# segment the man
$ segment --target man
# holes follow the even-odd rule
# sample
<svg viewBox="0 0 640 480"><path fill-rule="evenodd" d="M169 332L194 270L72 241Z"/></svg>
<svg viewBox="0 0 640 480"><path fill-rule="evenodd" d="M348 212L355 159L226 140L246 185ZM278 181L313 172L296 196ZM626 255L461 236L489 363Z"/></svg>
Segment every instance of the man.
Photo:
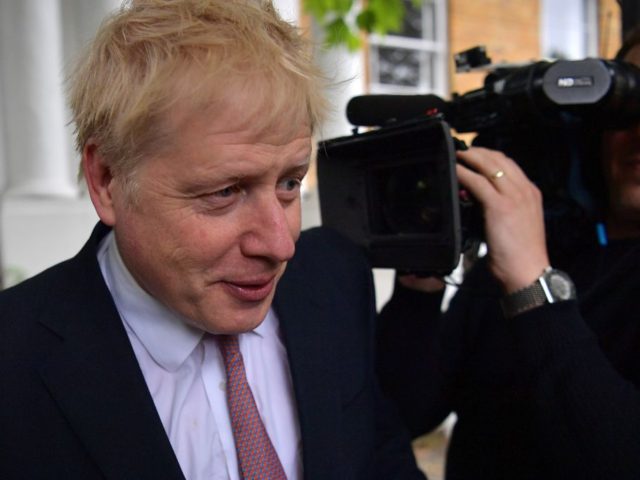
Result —
<svg viewBox="0 0 640 480"><path fill-rule="evenodd" d="M300 237L300 184L309 167L312 131L322 115L321 81L307 54L307 47L294 27L280 20L270 3L248 0L142 0L130 2L106 21L70 79L70 99L88 192L101 221L79 255L0 295L0 377L4 386L0 401L0 478L130 479L424 479L417 469L406 435L379 395L373 373L373 293L370 272L360 253L336 236L318 229Z"/></svg>
<svg viewBox="0 0 640 480"><path fill-rule="evenodd" d="M584 165L598 171L591 181L594 192L602 196L602 217L589 222L567 221L546 233L540 193L513 161L496 151L473 148L459 155L472 170L458 165L459 179L483 205L488 255L471 270L444 315L439 308L442 295L436 279L401 278L392 299L381 312L380 361L383 384L399 405L403 416L415 435L425 433L439 424L453 410L458 417L447 452L447 479L640 479L640 356L640 332L637 312L640 308L640 131L637 125L624 129L603 134L600 164ZM640 35L637 31L627 39L617 58L640 65ZM595 220L604 220L609 240L597 241ZM601 192L596 183L605 183L605 192Z"/></svg>

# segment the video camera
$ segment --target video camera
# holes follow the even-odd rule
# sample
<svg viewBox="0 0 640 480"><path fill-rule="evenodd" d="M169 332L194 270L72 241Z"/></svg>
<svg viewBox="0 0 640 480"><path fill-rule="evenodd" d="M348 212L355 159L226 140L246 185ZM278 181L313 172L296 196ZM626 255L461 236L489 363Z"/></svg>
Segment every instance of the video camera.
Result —
<svg viewBox="0 0 640 480"><path fill-rule="evenodd" d="M366 249L373 266L426 274L446 275L454 269L467 245L482 235L482 222L478 206L458 184L455 172L456 150L461 144L451 133L451 127L458 133L477 132L473 144L501 150L515 160L542 192L547 212L561 212L577 202L569 184L576 183L576 160L583 158L585 141L604 129L621 128L640 121L640 69L626 62L589 58L584 60L539 61L525 66L495 68L485 78L483 87L445 101L436 95L365 95L352 98L347 105L347 119L355 126L353 135L321 141L318 147L318 176L322 223L341 232ZM359 127L378 127L360 131Z"/></svg>

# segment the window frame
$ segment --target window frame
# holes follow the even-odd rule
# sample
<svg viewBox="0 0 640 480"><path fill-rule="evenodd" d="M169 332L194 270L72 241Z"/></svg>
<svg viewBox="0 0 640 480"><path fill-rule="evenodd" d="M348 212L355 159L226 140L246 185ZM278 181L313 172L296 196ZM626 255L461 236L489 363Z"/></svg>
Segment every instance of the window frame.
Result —
<svg viewBox="0 0 640 480"><path fill-rule="evenodd" d="M430 24L435 26L435 34L433 38L424 38L406 37L399 34L390 34L383 36L372 34L368 36L368 57L367 68L369 92L379 94L418 94L431 93L442 96L447 96L449 89L448 73L449 69L448 28L447 0L425 0L422 9L422 28L423 34L431 29ZM410 50L419 52L420 76L417 86L408 86L388 84L379 81L379 64L375 52L376 47L385 47ZM433 18L432 22L429 9L433 9Z"/></svg>

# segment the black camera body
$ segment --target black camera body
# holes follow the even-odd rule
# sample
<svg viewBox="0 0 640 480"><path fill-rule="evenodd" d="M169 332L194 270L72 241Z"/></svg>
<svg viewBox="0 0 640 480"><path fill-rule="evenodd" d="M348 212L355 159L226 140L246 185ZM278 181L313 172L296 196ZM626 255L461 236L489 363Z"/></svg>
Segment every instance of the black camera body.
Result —
<svg viewBox="0 0 640 480"><path fill-rule="evenodd" d="M322 142L319 148L318 174L320 185L320 201L323 224L339 230L366 249L374 266L413 270L418 266L428 266L430 271L446 273L459 261L462 243L462 236L455 164L454 142L446 122L437 117L424 117L378 130Z"/></svg>
<svg viewBox="0 0 640 480"><path fill-rule="evenodd" d="M354 126L379 127L365 131L354 130L354 135L321 141L318 147L318 175L322 223L341 232L366 249L374 267L390 268L426 274L446 275L455 268L464 249L481 230L478 208L458 186L455 170L457 142L451 133L451 126L458 132L477 132L474 143L503 151L514 159L542 192L546 208L558 210L558 206L574 202L570 186L575 179L575 162L583 157L578 147L586 132L625 127L640 120L640 69L621 61L588 59L577 61L538 62L522 67L496 69L486 77L484 87L445 101L434 95L366 95L352 98L347 107L347 117Z"/></svg>

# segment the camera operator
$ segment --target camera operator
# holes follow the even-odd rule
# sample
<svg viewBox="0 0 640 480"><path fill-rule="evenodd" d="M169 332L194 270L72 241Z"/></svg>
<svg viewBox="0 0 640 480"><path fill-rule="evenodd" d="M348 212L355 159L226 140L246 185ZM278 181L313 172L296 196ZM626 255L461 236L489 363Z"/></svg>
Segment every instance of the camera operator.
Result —
<svg viewBox="0 0 640 480"><path fill-rule="evenodd" d="M515 162L499 152L475 147L457 155L464 165L457 165L459 180L483 206L488 254L473 267L445 313L440 312L444 282L437 278L398 277L393 297L381 312L379 331L379 370L384 388L395 401L415 437L437 427L451 411L458 415L447 452L447 479L640 479L640 197L640 125L603 134L598 169L606 191L603 214L609 240L597 240L594 220L586 225L577 221L545 229L541 194ZM640 66L640 31L631 34L617 56Z"/></svg>

